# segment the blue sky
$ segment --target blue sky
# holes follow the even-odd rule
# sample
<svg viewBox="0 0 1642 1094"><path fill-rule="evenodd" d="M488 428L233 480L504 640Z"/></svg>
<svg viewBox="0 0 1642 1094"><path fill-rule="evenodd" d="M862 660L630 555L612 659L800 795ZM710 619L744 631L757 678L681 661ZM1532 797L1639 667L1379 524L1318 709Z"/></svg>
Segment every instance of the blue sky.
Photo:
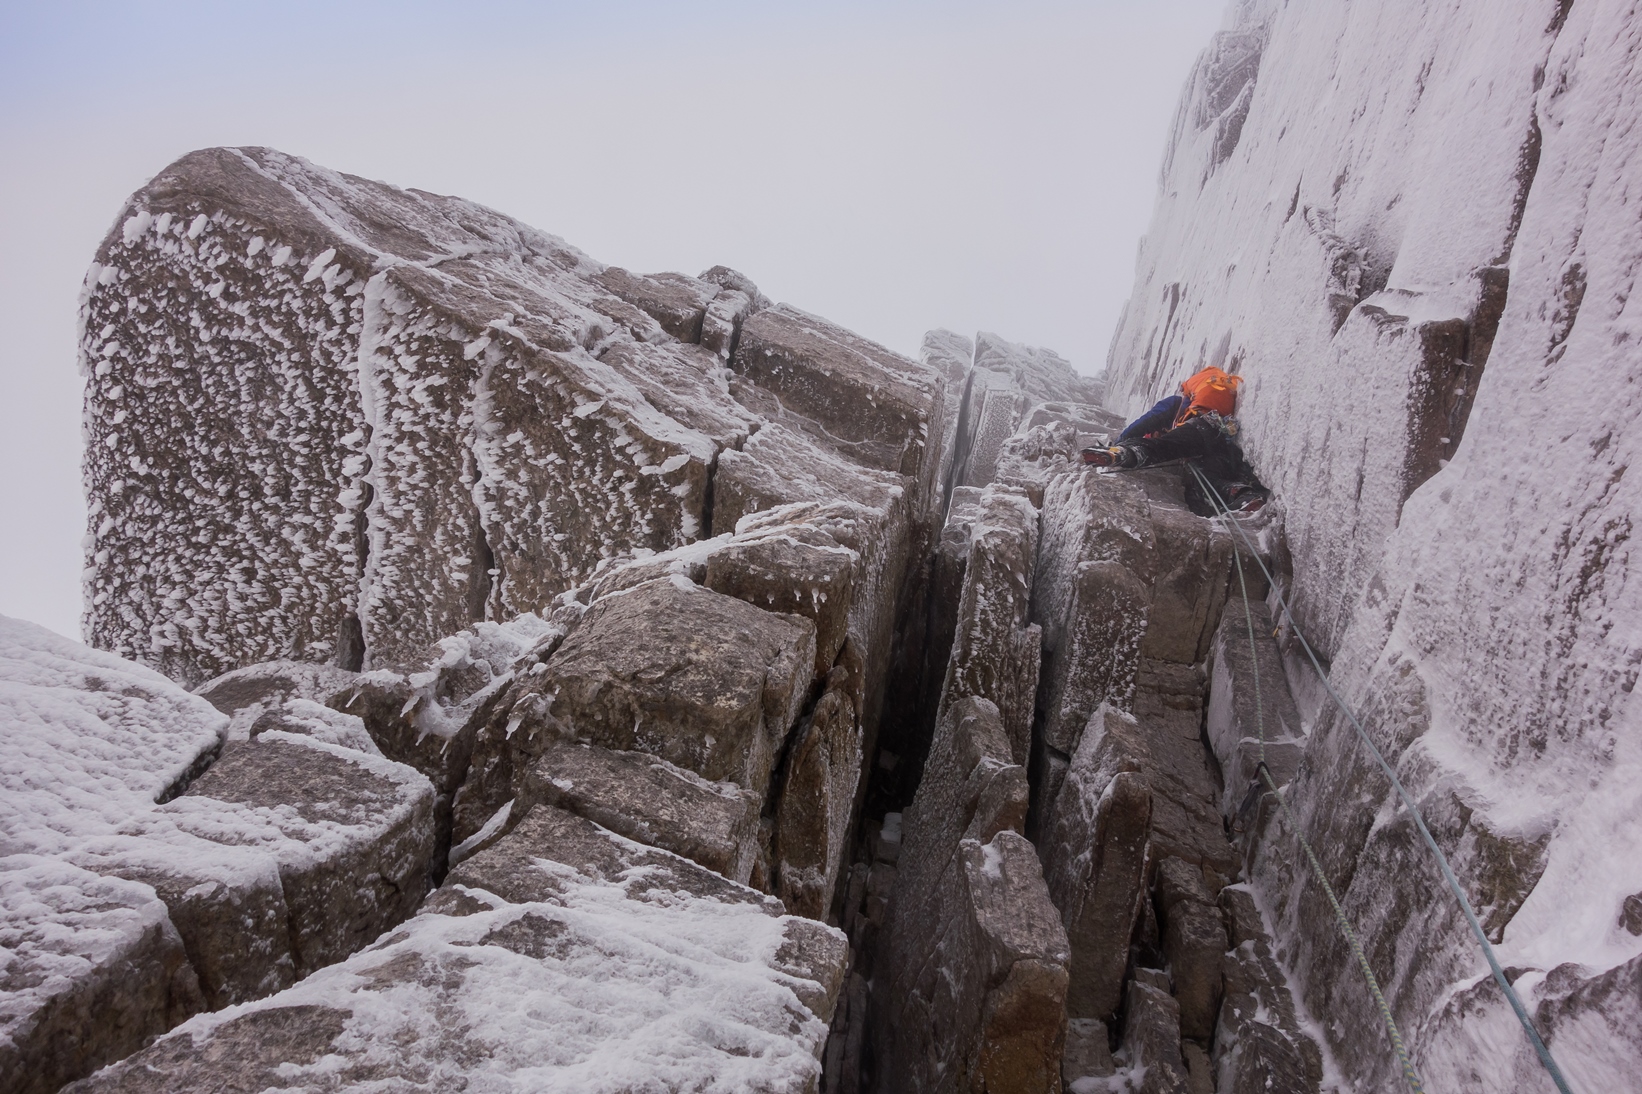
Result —
<svg viewBox="0 0 1642 1094"><path fill-rule="evenodd" d="M731 264L771 294L911 354L926 328L985 329L1062 352L1084 371L1098 372L1132 276L1136 246L1150 215L1163 145L1185 75L1220 20L1224 0L1092 0L1079 4L687 2L383 3L0 2L0 445L0 610L76 635L83 507L79 492L79 383L75 365L75 304L81 275L127 195L182 153L214 144L268 144L344 171L478 200L560 236L601 260L647 271Z"/></svg>

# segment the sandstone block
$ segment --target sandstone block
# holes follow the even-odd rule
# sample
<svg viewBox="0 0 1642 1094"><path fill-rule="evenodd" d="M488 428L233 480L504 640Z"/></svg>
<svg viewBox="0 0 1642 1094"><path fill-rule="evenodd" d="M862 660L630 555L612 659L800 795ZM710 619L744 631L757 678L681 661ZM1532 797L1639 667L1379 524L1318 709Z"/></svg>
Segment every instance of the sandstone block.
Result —
<svg viewBox="0 0 1642 1094"><path fill-rule="evenodd" d="M275 849L290 918L289 929L298 977L348 956L412 913L428 888L435 842L433 790L425 778L401 765L293 735L268 732L252 743L234 746L181 797L157 810L183 829L227 845Z"/></svg>
<svg viewBox="0 0 1642 1094"><path fill-rule="evenodd" d="M1178 1004L1163 990L1137 980L1130 982L1126 995L1124 1032L1122 1050L1124 1065L1140 1077L1139 1094L1190 1094L1187 1068L1182 1054Z"/></svg>
<svg viewBox="0 0 1642 1094"><path fill-rule="evenodd" d="M608 267L593 280L612 294L650 315L668 334L682 342L695 343L701 340L703 319L708 306L719 290L715 285L675 273L639 275L617 267Z"/></svg>
<svg viewBox="0 0 1642 1094"><path fill-rule="evenodd" d="M1280 652L1272 635L1271 613L1263 602L1250 602L1246 616L1241 597L1230 598L1212 645L1213 672L1205 730L1224 774L1223 812L1228 816L1238 808L1248 788L1256 782L1262 736L1265 743L1265 760L1278 786L1285 786L1295 775L1304 751L1304 733L1300 714L1288 686ZM1250 616L1253 622L1254 642L1251 652L1249 636ZM1256 700L1256 673L1260 689Z"/></svg>
<svg viewBox="0 0 1642 1094"><path fill-rule="evenodd" d="M713 480L714 496L711 533L718 534L737 530L746 515L799 502L827 503L842 500L873 509L888 509L905 493L904 480L899 476L852 463L799 429L776 421L759 429L741 448L722 451Z"/></svg>
<svg viewBox="0 0 1642 1094"><path fill-rule="evenodd" d="M713 783L646 753L616 751L585 743L552 741L534 760L515 808L521 813L538 801L586 818L619 835L678 854L741 884L747 882L758 854L758 822L762 798L733 784Z"/></svg>
<svg viewBox="0 0 1642 1094"><path fill-rule="evenodd" d="M230 718L230 737L246 740L253 724L265 713L281 708L288 701L295 699L327 704L331 698L351 687L357 679L357 674L333 666L286 660L267 662L238 669L215 678L196 688L194 692Z"/></svg>
<svg viewBox="0 0 1642 1094"><path fill-rule="evenodd" d="M743 600L767 611L808 617L816 626L815 674L822 679L832 667L847 636L854 572L852 551L834 542L831 546L803 542L791 536L776 535L733 544L709 556L701 583L711 590Z"/></svg>
<svg viewBox="0 0 1642 1094"><path fill-rule="evenodd" d="M942 695L942 706L966 695L988 699L998 707L1010 742L1012 762L1027 763L1037 688L1041 631L1029 622L1032 571L1036 556L1037 512L1020 492L989 487L982 494L969 540L969 549Z"/></svg>
<svg viewBox="0 0 1642 1094"><path fill-rule="evenodd" d="M885 986L886 1010L875 1019L883 1090L966 1089L970 1083L990 1089L1048 1089L1058 1082L1058 1065L1064 1033L1067 953L1066 935L1046 889L1035 850L1018 832L1025 819L1027 791L1023 768L1009 761L1009 744L994 704L970 697L953 704L943 718L914 801L902 816L902 846L878 976Z"/></svg>
<svg viewBox="0 0 1642 1094"><path fill-rule="evenodd" d="M615 751L648 753L713 782L730 781L763 799L777 754L810 692L814 666L814 624L802 617L773 614L675 577L652 580L596 602L548 660L512 682L482 714L466 778L454 802L453 842L471 838L504 804L518 796L533 760L554 742L584 742Z"/></svg>
<svg viewBox="0 0 1642 1094"><path fill-rule="evenodd" d="M1151 521L1156 546L1152 570L1152 595L1142 655L1153 659L1188 664L1199 662L1207 655L1226 600L1232 565L1232 534L1216 524L1182 508L1152 504Z"/></svg>
<svg viewBox="0 0 1642 1094"><path fill-rule="evenodd" d="M198 984L165 906L146 885L97 875L54 859L21 853L0 859L0 950L6 957L0 969L0 1085L17 1094L52 1094L63 1085L132 1052L204 1006Z"/></svg>

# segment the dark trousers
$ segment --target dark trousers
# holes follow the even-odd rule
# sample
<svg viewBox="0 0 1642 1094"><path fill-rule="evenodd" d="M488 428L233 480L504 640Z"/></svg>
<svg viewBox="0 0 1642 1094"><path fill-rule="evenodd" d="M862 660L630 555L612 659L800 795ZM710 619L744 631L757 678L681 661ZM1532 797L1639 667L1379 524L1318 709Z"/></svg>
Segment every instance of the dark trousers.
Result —
<svg viewBox="0 0 1642 1094"><path fill-rule="evenodd" d="M1193 460L1224 499L1234 483L1264 489L1236 442L1226 434L1216 422L1206 417L1196 417L1153 438L1123 442L1140 454L1142 466L1182 459ZM1208 498L1202 501L1206 512L1213 513ZM1189 484L1192 494L1198 491L1194 477Z"/></svg>

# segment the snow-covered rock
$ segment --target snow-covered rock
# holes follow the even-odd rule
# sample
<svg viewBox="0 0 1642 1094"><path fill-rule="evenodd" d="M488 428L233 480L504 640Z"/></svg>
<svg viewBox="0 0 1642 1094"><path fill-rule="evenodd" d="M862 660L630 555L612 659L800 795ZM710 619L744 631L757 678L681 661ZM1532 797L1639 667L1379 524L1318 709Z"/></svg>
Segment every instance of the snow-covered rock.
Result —
<svg viewBox="0 0 1642 1094"><path fill-rule="evenodd" d="M1634 192L1641 138L1632 121L1642 78L1642 21L1628 0L1298 5L1242 0L1188 83L1163 169L1159 203L1108 368L1108 404L1133 413L1205 363L1241 372L1243 442L1281 505L1285 592L1345 698L1409 787L1574 1089L1623 1089L1642 1071L1635 1037L1611 1033L1629 1020L1642 938L1623 910L1642 888L1642 830L1636 826L1642 743L1633 697L1642 609L1628 580L1630 529L1642 507L1625 472L1636 449L1634 272L1642 252ZM1352 728L1302 670L1295 677L1309 736L1289 796L1356 926L1417 1066L1430 1087L1542 1090L1546 1078L1427 849ZM1272 914L1276 948L1326 1032L1345 1079L1365 1088L1400 1082L1375 1006L1285 824L1265 828L1252 880ZM1286 632L1291 670L1302 666Z"/></svg>
<svg viewBox="0 0 1642 1094"><path fill-rule="evenodd" d="M811 920L783 915L780 902L731 883L683 859L627 841L571 815L540 805L506 839L459 865L421 914L373 947L268 1000L197 1019L123 1062L72 1088L80 1094L194 1089L316 1091L364 1087L520 1091L722 1090L801 1094L818 1090L821 1051L843 979L848 950L840 933Z"/></svg>
<svg viewBox="0 0 1642 1094"><path fill-rule="evenodd" d="M602 265L559 240L468 202L337 174L269 149L203 149L174 163L131 199L86 277L82 311L90 514L86 627L91 640L192 684L239 667L281 658L378 669L414 666L429 645L476 622L540 612L612 557L679 547L757 507L903 490L921 520L938 466L945 379L937 372L788 306L773 306L734 271L646 276ZM708 510L721 457L743 450L763 469L762 487L718 490L723 516ZM770 449L776 424L811 440Z"/></svg>

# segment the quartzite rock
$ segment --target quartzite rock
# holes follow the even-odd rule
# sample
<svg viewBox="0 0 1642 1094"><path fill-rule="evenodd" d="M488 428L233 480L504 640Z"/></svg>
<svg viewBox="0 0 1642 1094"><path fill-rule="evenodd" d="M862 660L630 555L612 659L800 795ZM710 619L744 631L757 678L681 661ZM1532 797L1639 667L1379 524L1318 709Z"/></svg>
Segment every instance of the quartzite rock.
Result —
<svg viewBox="0 0 1642 1094"><path fill-rule="evenodd" d="M780 904L666 852L642 847L550 807L538 805L510 835L458 866L420 914L372 948L282 994L221 1016L204 1016L73 1089L77 1094L211 1089L233 1094L365 1086L499 1089L585 1088L589 1080L621 1089L701 1089L731 1080L750 1090L816 1091L822 1050L849 956L843 935L814 921L782 915Z"/></svg>
<svg viewBox="0 0 1642 1094"><path fill-rule="evenodd" d="M52 1094L63 1085L131 1052L204 1006L198 984L165 906L146 885L97 875L51 858L23 854L0 858L0 983L0 1085L16 1094Z"/></svg>

